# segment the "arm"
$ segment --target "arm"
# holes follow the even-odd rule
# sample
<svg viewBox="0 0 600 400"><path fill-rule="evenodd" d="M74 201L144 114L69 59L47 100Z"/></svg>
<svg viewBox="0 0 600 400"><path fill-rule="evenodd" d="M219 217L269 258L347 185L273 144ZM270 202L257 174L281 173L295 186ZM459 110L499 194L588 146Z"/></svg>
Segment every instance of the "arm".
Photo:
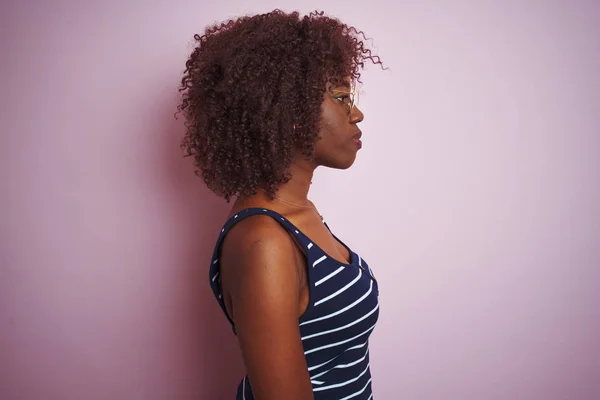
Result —
<svg viewBox="0 0 600 400"><path fill-rule="evenodd" d="M229 311L235 323L237 334L248 376L257 400L313 400L313 393L302 345L298 322L298 312L300 288L299 271L305 265L299 265L293 240L281 226L270 217L257 216L240 222L229 234L223 246L221 269L223 290L229 304Z"/></svg>

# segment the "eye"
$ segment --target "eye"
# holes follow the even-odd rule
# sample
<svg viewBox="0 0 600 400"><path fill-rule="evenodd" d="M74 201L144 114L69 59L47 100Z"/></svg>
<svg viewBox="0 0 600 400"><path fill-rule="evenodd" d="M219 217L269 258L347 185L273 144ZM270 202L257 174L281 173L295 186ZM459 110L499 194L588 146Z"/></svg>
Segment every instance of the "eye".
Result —
<svg viewBox="0 0 600 400"><path fill-rule="evenodd" d="M347 105L350 104L351 100L349 95L337 95L339 96L334 96L335 99L342 103Z"/></svg>

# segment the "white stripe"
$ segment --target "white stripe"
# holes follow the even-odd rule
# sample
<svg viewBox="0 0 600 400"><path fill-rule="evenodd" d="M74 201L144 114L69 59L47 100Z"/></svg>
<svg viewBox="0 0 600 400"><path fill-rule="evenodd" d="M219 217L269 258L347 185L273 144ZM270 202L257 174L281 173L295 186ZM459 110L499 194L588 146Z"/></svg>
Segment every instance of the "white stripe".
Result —
<svg viewBox="0 0 600 400"><path fill-rule="evenodd" d="M316 306L325 302L337 296L342 293L354 284L359 280L362 274L362 270L359 270L359 272L356 278L355 278L349 283L345 286L340 289L336 292L316 302L315 305Z"/></svg>
<svg viewBox="0 0 600 400"><path fill-rule="evenodd" d="M243 396L243 400L245 400L246 399L245 394L245 384L246 378L244 375L243 384L243 388L242 392Z"/></svg>
<svg viewBox="0 0 600 400"><path fill-rule="evenodd" d="M373 396L372 392L371 394L367 400L371 400Z"/></svg>
<svg viewBox="0 0 600 400"><path fill-rule="evenodd" d="M369 368L369 364L367 364L367 366L359 375L354 378L344 382L332 385L316 388L313 389L314 392L345 386L358 380L367 372Z"/></svg>
<svg viewBox="0 0 600 400"><path fill-rule="evenodd" d="M339 400L346 400L359 395L365 391L367 387L371 382L372 379L370 378L367 382L367 383L363 388L363 389L353 394L348 396L341 399ZM372 396L371 394L371 397L369 397L370 400Z"/></svg>
<svg viewBox="0 0 600 400"><path fill-rule="evenodd" d="M341 368L347 368L355 365L360 363L365 360L368 354L368 347L366 352L364 356L357 360L351 363L346 364L342 364L336 365L329 369L313 376L311 376L311 379L317 378L329 372L334 369Z"/></svg>
<svg viewBox="0 0 600 400"><path fill-rule="evenodd" d="M213 263L214 264L215 264L220 260L218 258L214 260Z"/></svg>
<svg viewBox="0 0 600 400"><path fill-rule="evenodd" d="M328 348L337 346L342 344L347 343L369 332L374 329L375 325L375 324L365 331L353 337L339 342L333 343L315 348L307 351L303 353L306 355Z"/></svg>
<svg viewBox="0 0 600 400"><path fill-rule="evenodd" d="M299 326L301 326L316 322L327 319L331 318L344 312L352 308L358 304L366 298L367 298L372 291L373 282L371 279L370 283L370 287L368 291L361 297L353 303L331 314L326 315L318 318L300 323Z"/></svg>
<svg viewBox="0 0 600 400"><path fill-rule="evenodd" d="M215 281L219 274L219 272L218 272L213 276L212 281L214 282Z"/></svg>
<svg viewBox="0 0 600 400"><path fill-rule="evenodd" d="M315 385L321 385L325 383L322 381L311 380L311 383Z"/></svg>
<svg viewBox="0 0 600 400"><path fill-rule="evenodd" d="M309 248L307 249L311 249L313 247L313 243L309 243L307 247Z"/></svg>
<svg viewBox="0 0 600 400"><path fill-rule="evenodd" d="M235 214L234 219L238 217L238 215L236 215Z"/></svg>
<svg viewBox="0 0 600 400"><path fill-rule="evenodd" d="M315 286L319 286L322 283L328 280L339 273L340 272L344 269L344 266L342 266L332 273L331 273L325 277L315 283Z"/></svg>
<svg viewBox="0 0 600 400"><path fill-rule="evenodd" d="M328 257L324 255L323 256L313 263L313 267L314 267L318 264L323 261Z"/></svg>
<svg viewBox="0 0 600 400"><path fill-rule="evenodd" d="M319 368L329 363L329 362L333 361L342 355L351 350L359 349L367 345L367 341L365 343L358 345L353 346L347 349L342 353L331 359L321 364L313 366L308 368L308 372Z"/></svg>
<svg viewBox="0 0 600 400"><path fill-rule="evenodd" d="M320 332L310 335L301 338L301 340L309 339L341 330L345 329L358 323L369 317L371 315L378 309L379 305L378 303L371 311L360 318L344 326L329 330Z"/></svg>
<svg viewBox="0 0 600 400"><path fill-rule="evenodd" d="M359 257L359 266L362 266L362 260L360 256Z"/></svg>

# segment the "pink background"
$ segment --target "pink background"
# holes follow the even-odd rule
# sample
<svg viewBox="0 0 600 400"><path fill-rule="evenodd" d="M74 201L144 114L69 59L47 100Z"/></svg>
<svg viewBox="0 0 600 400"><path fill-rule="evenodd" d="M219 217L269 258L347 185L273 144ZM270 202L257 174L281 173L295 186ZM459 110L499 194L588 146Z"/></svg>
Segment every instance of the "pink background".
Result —
<svg viewBox="0 0 600 400"><path fill-rule="evenodd" d="M3 1L1 6L0 111L0 399L231 399L243 370L233 335L208 290L206 270L215 237L229 206L205 190L178 148L183 122L173 120L177 86L193 35L214 21L248 12L321 8L366 31L391 71L368 68L362 97L364 146L354 167L347 171L318 171L311 194L335 231L371 263L381 284L381 320L371 339L375 399L466 400L600 399L600 3L591 1L516 2L384 1L252 1L178 1L79 2Z"/></svg>

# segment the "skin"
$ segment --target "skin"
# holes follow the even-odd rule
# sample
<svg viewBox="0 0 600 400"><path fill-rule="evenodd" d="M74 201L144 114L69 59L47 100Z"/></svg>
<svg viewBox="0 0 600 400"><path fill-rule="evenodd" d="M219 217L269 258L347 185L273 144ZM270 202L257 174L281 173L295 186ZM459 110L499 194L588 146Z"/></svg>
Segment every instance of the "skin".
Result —
<svg viewBox="0 0 600 400"><path fill-rule="evenodd" d="M249 379L256 399L261 400L308 400L314 398L301 340L298 319L307 309L309 297L306 259L303 250L280 224L270 217L258 215L243 220L233 227L224 240L221 257L221 284L227 310L236 325L237 335ZM298 155L291 166L292 179L278 190L277 196L302 207L296 207L275 199L271 201L263 190L252 196L238 198L232 207L231 216L248 207L260 207L272 209L286 217L329 255L341 262L348 263L350 255L345 247L336 241L324 225L314 206L307 198L315 169L320 166L341 169L349 168L354 162L359 148L355 137L360 131L357 125L365 117L356 106L348 115L347 106L343 103L348 101L348 87L343 85L329 89L323 98L320 138L315 145L315 156L310 160Z"/></svg>

